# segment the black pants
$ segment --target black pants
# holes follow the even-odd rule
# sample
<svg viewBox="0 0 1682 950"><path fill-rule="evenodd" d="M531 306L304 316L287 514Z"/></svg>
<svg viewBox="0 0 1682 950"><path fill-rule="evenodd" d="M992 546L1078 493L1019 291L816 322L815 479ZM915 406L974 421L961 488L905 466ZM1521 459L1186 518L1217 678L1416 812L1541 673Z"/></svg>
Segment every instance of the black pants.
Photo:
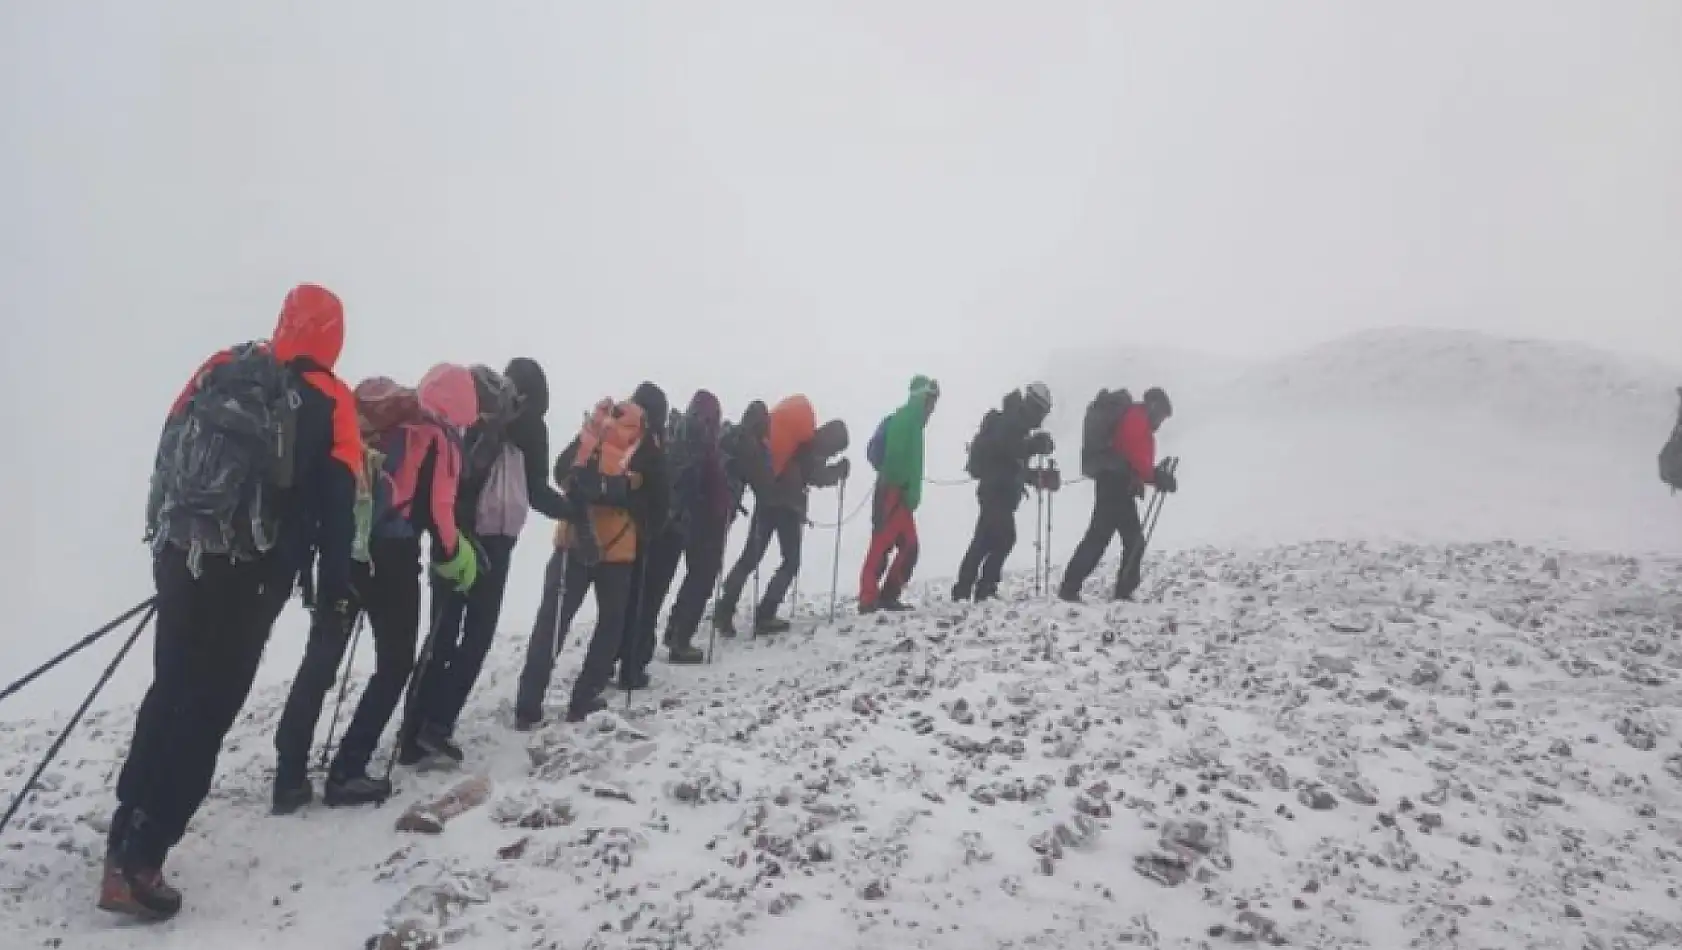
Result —
<svg viewBox="0 0 1682 950"><path fill-rule="evenodd" d="M271 629L290 593L296 575L274 557L240 563L217 557L204 557L201 576L195 579L187 569L185 553L171 548L153 561L157 595L154 635L154 678L137 713L134 735L117 784L118 805L111 825L109 843L113 857L134 868L160 868L210 790L223 740L248 697Z"/></svg>
<svg viewBox="0 0 1682 950"><path fill-rule="evenodd" d="M1122 598L1130 597L1140 584L1139 561L1142 557L1143 536L1136 499L1127 478L1103 477L1094 482L1095 501L1089 525L1067 565L1060 592L1066 597L1078 594L1080 587L1097 566L1105 552L1113 535L1120 534L1123 544L1122 561L1115 587L1115 596Z"/></svg>
<svg viewBox="0 0 1682 950"><path fill-rule="evenodd" d="M363 772L403 694L414 663L419 629L420 603L421 543L418 538L375 538L370 541L371 564L354 563L352 609L364 614L376 648L376 670L362 693L330 769L335 775L353 776ZM304 657L290 690L276 734L277 782L300 782L307 771L308 757L325 699L342 664L351 631L339 629L334 623L312 623Z"/></svg>
<svg viewBox="0 0 1682 950"><path fill-rule="evenodd" d="M804 523L801 513L792 508L756 506L746 546L726 578L715 613L719 617L733 617L749 575L759 566L773 536L777 539L782 559L780 565L767 584L755 613L756 622L775 617L787 592L800 571Z"/></svg>
<svg viewBox="0 0 1682 950"><path fill-rule="evenodd" d="M987 599L996 595L1004 564L1016 542L1016 500L990 492L978 493L979 513L972 541L961 563L956 583L956 596L964 597L972 594L977 599Z"/></svg>
<svg viewBox="0 0 1682 950"><path fill-rule="evenodd" d="M418 683L415 704L418 720L410 728L433 728L447 735L452 735L496 634L516 537L486 535L477 539L490 564L482 567L474 585L465 595L446 585L436 586L431 618L436 632L432 654Z"/></svg>
<svg viewBox="0 0 1682 950"><path fill-rule="evenodd" d="M697 520L690 525L683 551L685 574L668 617L665 640L670 645L687 646L691 645L722 568L727 529L723 524L708 525Z"/></svg>
<svg viewBox="0 0 1682 950"><path fill-rule="evenodd" d="M632 588L628 596L626 628L619 655L620 673L623 678L634 678L645 672L655 653L658 618L685 549L685 538L682 532L668 529L648 544L639 545L639 554L633 573Z"/></svg>
<svg viewBox="0 0 1682 950"><path fill-rule="evenodd" d="M557 548L546 568L543 595L528 646L515 704L518 717L534 721L542 718L543 701L553 672L554 661L587 591L594 586L598 614L594 634L572 694L573 705L580 705L604 691L610 679L623 634L634 565L630 563L601 563L591 568Z"/></svg>

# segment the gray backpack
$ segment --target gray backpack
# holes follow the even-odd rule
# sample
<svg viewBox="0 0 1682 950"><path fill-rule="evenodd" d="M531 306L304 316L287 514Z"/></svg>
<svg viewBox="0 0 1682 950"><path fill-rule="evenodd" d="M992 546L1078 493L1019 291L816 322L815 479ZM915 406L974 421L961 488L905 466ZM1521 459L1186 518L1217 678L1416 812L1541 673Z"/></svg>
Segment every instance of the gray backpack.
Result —
<svg viewBox="0 0 1682 950"><path fill-rule="evenodd" d="M280 495L293 487L296 474L295 448L296 416L301 400L291 371L276 360L264 344L246 344L230 350L203 373L184 407L166 422L156 457L149 502L147 539L157 554L170 544L187 552L189 570L198 577L204 554L242 560L254 559L272 550L279 537Z"/></svg>

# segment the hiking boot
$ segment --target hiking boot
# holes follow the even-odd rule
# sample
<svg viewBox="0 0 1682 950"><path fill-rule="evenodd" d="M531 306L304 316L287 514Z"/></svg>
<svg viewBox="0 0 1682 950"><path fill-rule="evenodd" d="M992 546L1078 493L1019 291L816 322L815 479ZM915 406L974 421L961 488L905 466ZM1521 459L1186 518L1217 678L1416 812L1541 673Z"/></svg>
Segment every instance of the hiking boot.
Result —
<svg viewBox="0 0 1682 950"><path fill-rule="evenodd" d="M951 595L952 602L962 602L972 600L972 594L970 590L965 588L960 585L956 585L952 588ZM978 595L974 599L980 599Z"/></svg>
<svg viewBox="0 0 1682 950"><path fill-rule="evenodd" d="M606 710L609 705L607 701L599 695L586 701L573 703L569 708L565 720L570 723L579 723L584 721L592 714Z"/></svg>
<svg viewBox="0 0 1682 950"><path fill-rule="evenodd" d="M534 731L544 725L545 721L544 716L540 713L533 715L517 712L514 721L514 730L521 732L529 732Z"/></svg>
<svg viewBox="0 0 1682 950"><path fill-rule="evenodd" d="M312 803L314 799L314 790L313 785L306 776L277 775L274 784L271 814L277 816L289 815Z"/></svg>
<svg viewBox="0 0 1682 950"><path fill-rule="evenodd" d="M860 600L857 606L858 613L862 615L867 615L875 613L878 605Z"/></svg>
<svg viewBox="0 0 1682 950"><path fill-rule="evenodd" d="M397 760L398 764L405 767L415 767L428 757L427 751L421 747L414 736L410 735L406 737L399 736L399 748Z"/></svg>
<svg viewBox="0 0 1682 950"><path fill-rule="evenodd" d="M463 762L465 757L462 749L439 727L428 725L421 728L415 738L414 743L425 756L446 759L457 764Z"/></svg>
<svg viewBox="0 0 1682 950"><path fill-rule="evenodd" d="M737 636L732 614L727 613L714 617L712 626L719 636L729 639Z"/></svg>
<svg viewBox="0 0 1682 950"><path fill-rule="evenodd" d="M668 662L677 665L697 665L704 662L705 656L702 651L688 644L673 644L668 646L669 652Z"/></svg>
<svg viewBox="0 0 1682 950"><path fill-rule="evenodd" d="M625 691L647 690L651 685L652 681L650 676L646 671L638 672L632 672L622 671L617 682L618 688Z"/></svg>
<svg viewBox="0 0 1682 950"><path fill-rule="evenodd" d="M790 621L774 616L756 620L754 630L755 635L768 635L788 632L791 628Z"/></svg>
<svg viewBox="0 0 1682 950"><path fill-rule="evenodd" d="M1059 589L1057 595L1060 600L1077 605L1084 605L1085 602L1078 591L1072 591L1064 589Z"/></svg>
<svg viewBox="0 0 1682 950"><path fill-rule="evenodd" d="M393 785L389 780L370 778L365 773L348 776L338 777L330 775L324 786L323 803L329 807L354 806L381 804L393 795Z"/></svg>
<svg viewBox="0 0 1682 950"><path fill-rule="evenodd" d="M906 604L896 597L885 599L879 605L880 609L892 612L906 612L915 609L910 605Z"/></svg>
<svg viewBox="0 0 1682 950"><path fill-rule="evenodd" d="M102 910L126 915L146 921L163 921L171 918L179 912L182 904L182 895L165 880L160 869L124 868L116 857L106 857L97 906Z"/></svg>

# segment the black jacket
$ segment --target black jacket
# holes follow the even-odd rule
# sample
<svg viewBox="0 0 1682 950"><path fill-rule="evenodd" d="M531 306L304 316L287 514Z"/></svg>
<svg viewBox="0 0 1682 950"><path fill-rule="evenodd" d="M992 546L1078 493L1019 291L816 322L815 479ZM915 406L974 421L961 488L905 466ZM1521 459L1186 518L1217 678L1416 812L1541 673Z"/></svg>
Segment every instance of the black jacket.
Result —
<svg viewBox="0 0 1682 950"><path fill-rule="evenodd" d="M991 410L986 414L971 446L971 474L977 479L977 497L984 502L1006 503L1014 510L1032 479L1029 462L1033 454L1033 439L1035 430L1017 394L1011 393L1002 409Z"/></svg>

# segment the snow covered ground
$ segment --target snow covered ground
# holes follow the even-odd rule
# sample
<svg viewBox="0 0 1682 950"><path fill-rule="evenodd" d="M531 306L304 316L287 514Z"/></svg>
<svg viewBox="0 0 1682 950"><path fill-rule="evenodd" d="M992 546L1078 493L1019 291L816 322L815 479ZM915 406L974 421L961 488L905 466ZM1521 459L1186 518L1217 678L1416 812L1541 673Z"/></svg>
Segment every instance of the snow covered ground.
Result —
<svg viewBox="0 0 1682 950"><path fill-rule="evenodd" d="M463 776L400 774L400 799L382 810L266 815L271 735L282 693L263 689L234 732L213 794L170 868L190 901L181 917L142 938L91 907L109 784L132 710L110 710L89 721L0 850L0 909L13 947L348 947L405 922L407 934L454 947L1215 947L1253 942L1312 947L1674 947L1682 943L1682 750L1677 739L1682 562L1488 544L1415 546L1325 542L1240 554L1202 548L1151 561L1142 605L1074 607L1037 600L1018 577L1009 603L955 608L931 588L914 616L844 621L773 641L728 643L710 668L657 668L658 687L592 723L520 735L508 729L518 638L504 637L463 727L469 769L491 780L489 800L430 836L393 830L403 805L446 789ZM52 736L46 725L16 724L0 735L0 762L12 782ZM573 642L562 663L568 675L582 651Z"/></svg>
<svg viewBox="0 0 1682 950"><path fill-rule="evenodd" d="M1259 941L1311 947L1682 947L1682 762L1675 677L1682 668L1682 507L1658 485L1653 458L1676 409L1669 372L1572 347L1413 331L1356 336L1283 359L1241 366L1136 358L1075 362L1052 374L1065 467L1073 468L1081 402L1097 384L1169 385L1178 404L1161 449L1183 456L1182 491L1165 509L1140 605L1072 607L1032 596L1032 502L1024 506L1008 604L958 608L943 598L975 513L968 486L930 485L920 517L926 546L916 615L812 626L777 641L725 643L709 668L656 667L657 687L595 723L515 734L509 707L548 539L536 524L517 556L499 641L461 726L469 767L461 775L399 773L399 798L382 810L267 816L273 727L304 636L299 612L282 618L246 713L231 735L213 793L169 868L189 900L181 917L142 936L92 909L103 822L146 667L144 643L0 843L0 919L7 947L352 947L393 927L449 947L1217 947ZM35 721L0 721L0 773L8 801L115 645L103 645L21 696ZM475 774L490 780L489 798L431 836L394 831L401 810ZM930 477L954 476L980 400L931 427ZM808 535L802 616L826 611L833 536ZM1068 556L1091 504L1086 485L1057 498L1053 559ZM861 517L843 535L841 588L850 590L868 527ZM555 680L564 690L582 653L575 635ZM69 641L30 638L32 661ZM1093 375L1104 365L1129 367L1122 381ZM373 653L364 643L355 683L364 682ZM89 598L66 613L114 612ZM819 495L812 516L830 518L834 499Z"/></svg>

